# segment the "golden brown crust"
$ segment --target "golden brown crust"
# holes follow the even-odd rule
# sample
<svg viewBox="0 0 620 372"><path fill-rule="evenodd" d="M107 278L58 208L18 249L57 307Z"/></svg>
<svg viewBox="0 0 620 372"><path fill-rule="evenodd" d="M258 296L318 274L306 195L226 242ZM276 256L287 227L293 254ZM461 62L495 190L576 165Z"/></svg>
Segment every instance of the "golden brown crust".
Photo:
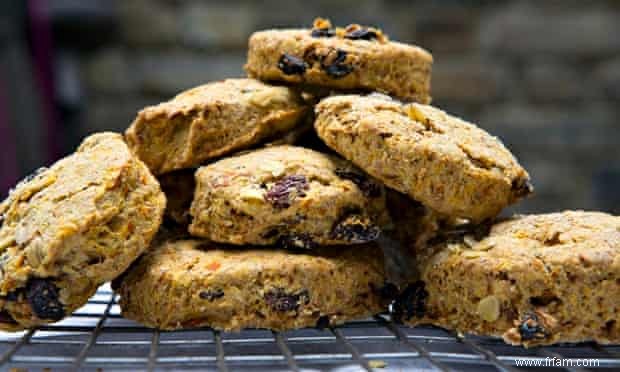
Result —
<svg viewBox="0 0 620 372"><path fill-rule="evenodd" d="M418 104L404 104L383 95L374 94L367 96L352 95L334 96L323 100L316 107L315 127L320 137L327 145L388 186L408 195L434 210L448 216L468 218L477 221L493 217L505 207L532 192L528 174L499 140L476 126L430 106Z"/></svg>
<svg viewBox="0 0 620 372"><path fill-rule="evenodd" d="M221 160L199 169L196 174L197 188L190 212L193 218L189 230L192 235L224 243L269 245L279 242L292 248L311 248L318 244L355 244L375 240L387 218L383 187L345 160L300 147L290 146L274 146Z"/></svg>
<svg viewBox="0 0 620 372"><path fill-rule="evenodd" d="M377 91L393 95L402 99L424 103L430 103L430 83L432 60L431 54L419 47L390 41L378 30L357 25L349 25L348 30L342 29L331 30L331 25L323 25L319 32L307 29L269 30L254 33L249 40L248 58L245 68L249 76L267 81L277 81L298 84L321 86L337 89L350 90ZM365 36L349 38L344 36L357 32L364 32Z"/></svg>
<svg viewBox="0 0 620 372"><path fill-rule="evenodd" d="M328 249L313 253L293 253L276 249L236 249L198 240L167 240L154 247L117 284L123 316L149 326L164 329L176 329L206 326L224 330L238 330L249 327L282 330L315 326L320 319L335 324L357 318L370 316L381 311L385 304L380 295L384 282L383 257L380 248L371 244L348 249Z"/></svg>
<svg viewBox="0 0 620 372"><path fill-rule="evenodd" d="M568 212L516 217L492 226L489 234L476 237L476 233L454 236L418 255L421 277L427 294L424 317L410 319L410 325L429 323L463 332L485 335L502 336L507 343L527 346L544 345L562 342L578 342L592 340L603 344L620 342L620 325L618 318L620 303L620 217L597 212L566 211Z"/></svg>
<svg viewBox="0 0 620 372"><path fill-rule="evenodd" d="M208 160L247 148L286 132L302 123L308 109L299 92L290 88L271 86L252 79L229 79L203 85L183 92L170 101L143 109L126 132L127 144L149 167L154 174L160 174L179 169L198 167Z"/></svg>
<svg viewBox="0 0 620 372"><path fill-rule="evenodd" d="M165 204L165 198L157 183L144 164L132 155L119 134L101 133L87 138L76 152L19 184L0 206L1 225L0 230L0 312L3 316L0 325L2 329L17 330L58 320L84 304L101 284L114 278L127 268L147 247L160 224Z"/></svg>

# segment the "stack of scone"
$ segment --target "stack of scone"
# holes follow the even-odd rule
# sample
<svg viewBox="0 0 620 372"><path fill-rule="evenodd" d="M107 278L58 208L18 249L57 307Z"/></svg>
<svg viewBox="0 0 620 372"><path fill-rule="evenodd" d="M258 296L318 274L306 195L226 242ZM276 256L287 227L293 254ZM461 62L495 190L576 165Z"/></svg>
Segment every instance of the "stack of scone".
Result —
<svg viewBox="0 0 620 372"><path fill-rule="evenodd" d="M319 18L312 29L262 31L251 35L246 68L249 77L212 82L184 92L169 101L142 110L124 136L104 132L87 138L76 153L20 183L0 207L0 329L15 330L59 320L87 301L99 284L113 279L124 316L154 328L171 329L207 326L219 329L324 327L389 311L395 320L411 325L432 324L460 332L499 336L511 344L534 345L592 340L602 343L620 342L620 217L594 212L567 212L496 219L501 210L533 192L528 174L499 140L476 126L429 105L432 56L419 47L393 42L378 29L356 25L338 28ZM400 239L413 263L407 283L390 284L378 238L383 233Z"/></svg>

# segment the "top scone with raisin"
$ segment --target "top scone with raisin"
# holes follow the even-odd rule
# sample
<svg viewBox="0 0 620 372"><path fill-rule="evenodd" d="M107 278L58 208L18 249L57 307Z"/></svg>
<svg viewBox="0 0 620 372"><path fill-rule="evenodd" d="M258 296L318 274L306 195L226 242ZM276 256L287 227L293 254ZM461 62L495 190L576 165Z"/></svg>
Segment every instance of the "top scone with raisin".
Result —
<svg viewBox="0 0 620 372"><path fill-rule="evenodd" d="M189 230L192 235L206 238L220 243L268 245L277 243L286 248L312 248L317 245L336 244L353 244L371 241L378 237L381 226L386 223L385 196L383 187L345 160L300 147L288 146L275 146L224 159L201 168L197 171L195 196L190 212L193 218Z"/></svg>
<svg viewBox="0 0 620 372"><path fill-rule="evenodd" d="M433 60L431 54L419 47L391 41L379 29L352 24L344 28L334 28L328 20L316 19L313 29L293 29L271 30L256 32L250 37L247 63L245 68L249 76L266 81L275 81L353 91L377 91L392 95L404 100L425 103L430 103L430 89L431 69Z"/></svg>

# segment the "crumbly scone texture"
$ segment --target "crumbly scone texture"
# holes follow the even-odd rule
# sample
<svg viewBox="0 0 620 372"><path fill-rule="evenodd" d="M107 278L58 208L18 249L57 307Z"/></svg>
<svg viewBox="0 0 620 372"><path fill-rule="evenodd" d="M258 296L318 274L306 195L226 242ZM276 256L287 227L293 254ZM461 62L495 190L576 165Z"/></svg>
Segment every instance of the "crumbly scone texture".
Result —
<svg viewBox="0 0 620 372"><path fill-rule="evenodd" d="M426 103L431 102L430 91L431 70L433 60L431 54L419 47L388 40L379 30L355 25L347 26L348 30L338 29L334 30L329 23L322 25L315 24L315 29L286 29L255 32L249 39L248 56L245 69L249 76L266 81L275 81L345 90L378 91L398 97L404 100Z"/></svg>
<svg viewBox="0 0 620 372"><path fill-rule="evenodd" d="M75 153L21 182L0 205L0 330L17 330L59 320L85 303L101 284L114 278L125 270L149 245L161 222L166 201L158 183L143 163L131 154L121 135L112 133L101 133L87 137Z"/></svg>
<svg viewBox="0 0 620 372"><path fill-rule="evenodd" d="M191 208L192 223L188 229L192 235L223 243L269 245L277 243L289 248L312 248L317 245L336 244L354 244L367 242L377 238L381 227L389 221L385 206L385 191L382 185L365 174L346 160L307 149L293 146L275 146L220 160L196 171L196 192Z"/></svg>
<svg viewBox="0 0 620 372"><path fill-rule="evenodd" d="M266 249L225 247L202 240L164 240L151 249L114 285L120 295L120 304L123 316L148 326L167 330L207 326L228 331L246 328L263 328L282 330L342 323L348 320L367 317L382 311L387 302L381 297L384 280L383 256L380 248L373 243L342 249L329 249L310 253L292 252L274 248Z"/></svg>
<svg viewBox="0 0 620 372"><path fill-rule="evenodd" d="M188 226L191 222L191 217L189 211L193 199L195 187L195 173L196 169L184 169L182 170L170 172L157 177L162 190L166 196L167 202L166 208L164 216L180 226Z"/></svg>
<svg viewBox="0 0 620 372"><path fill-rule="evenodd" d="M315 127L320 138L334 150L389 187L406 194L430 208L447 216L464 218L479 221L496 216L505 207L532 192L528 174L498 139L472 124L450 115L434 107L415 103L405 104L380 94L372 94L367 96L353 95L334 96L323 100L317 105Z"/></svg>
<svg viewBox="0 0 620 372"><path fill-rule="evenodd" d="M180 169L198 167L208 160L247 148L286 132L302 122L308 108L300 93L292 88L271 86L253 79L229 79L203 85L181 93L169 101L143 109L126 132L127 142L133 152L143 160L155 175Z"/></svg>
<svg viewBox="0 0 620 372"><path fill-rule="evenodd" d="M428 323L462 332L502 337L507 343L526 346L545 345L563 342L579 342L592 340L604 344L620 342L620 217L598 212L568 211L560 213L521 216L496 224L485 232L475 231L446 238L443 242L418 255L421 277L402 304L409 316L404 319L412 325Z"/></svg>

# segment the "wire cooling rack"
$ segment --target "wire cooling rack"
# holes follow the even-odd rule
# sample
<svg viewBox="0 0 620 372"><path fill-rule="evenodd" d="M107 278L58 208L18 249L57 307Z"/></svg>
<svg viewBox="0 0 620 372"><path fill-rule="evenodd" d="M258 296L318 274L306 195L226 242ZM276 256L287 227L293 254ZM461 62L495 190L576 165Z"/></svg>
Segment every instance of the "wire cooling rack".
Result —
<svg viewBox="0 0 620 372"><path fill-rule="evenodd" d="M247 330L237 333L226 333L206 329L166 332L148 329L121 317L116 297L108 285L101 288L88 304L61 322L18 333L0 333L0 370L5 371L68 371L75 370L98 371L175 371L183 370L222 371L410 371L418 370L433 371L459 370L470 371L518 371L517 360L548 362L562 358L592 358L598 360L598 366L586 370L620 370L620 346L600 346L595 344L563 345L553 347L526 349L505 345L501 340L468 336L462 338L441 329L430 327L407 328L392 323L388 317L380 316L325 330L305 329L286 332L273 332L265 330ZM568 366L557 370L581 371L586 369Z"/></svg>

